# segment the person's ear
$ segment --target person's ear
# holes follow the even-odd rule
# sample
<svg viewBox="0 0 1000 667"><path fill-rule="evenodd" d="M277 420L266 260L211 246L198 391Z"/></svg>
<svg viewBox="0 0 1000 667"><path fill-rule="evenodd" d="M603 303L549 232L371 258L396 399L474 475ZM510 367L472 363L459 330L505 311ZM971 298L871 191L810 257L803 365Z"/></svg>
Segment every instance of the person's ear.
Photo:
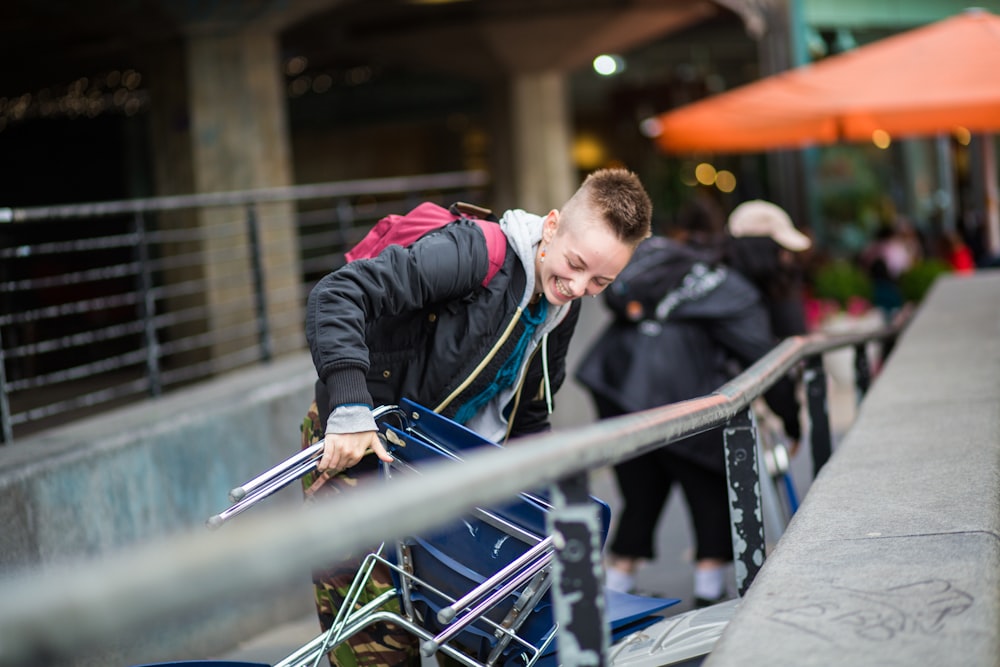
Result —
<svg viewBox="0 0 1000 667"><path fill-rule="evenodd" d="M551 242L557 231L560 223L560 212L556 209L552 209L547 215L543 223L543 242L547 244Z"/></svg>

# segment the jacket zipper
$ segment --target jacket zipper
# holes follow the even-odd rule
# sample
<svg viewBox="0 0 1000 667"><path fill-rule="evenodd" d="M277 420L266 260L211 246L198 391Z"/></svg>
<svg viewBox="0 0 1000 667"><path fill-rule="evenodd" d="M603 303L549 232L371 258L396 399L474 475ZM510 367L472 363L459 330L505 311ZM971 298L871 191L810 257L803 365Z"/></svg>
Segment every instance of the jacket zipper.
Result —
<svg viewBox="0 0 1000 667"><path fill-rule="evenodd" d="M433 411L439 413L443 410L463 391L475 380L482 371L490 362L504 344L511 334L522 313L520 306L515 312L511 320L498 341L494 345L488 354L481 361L468 377L441 403Z"/></svg>

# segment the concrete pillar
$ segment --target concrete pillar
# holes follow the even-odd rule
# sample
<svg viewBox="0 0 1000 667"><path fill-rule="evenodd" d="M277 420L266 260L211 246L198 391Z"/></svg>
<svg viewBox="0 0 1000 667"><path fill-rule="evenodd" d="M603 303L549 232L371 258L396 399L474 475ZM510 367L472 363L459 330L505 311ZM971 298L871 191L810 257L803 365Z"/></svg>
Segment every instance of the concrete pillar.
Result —
<svg viewBox="0 0 1000 667"><path fill-rule="evenodd" d="M814 201L811 174L815 171L816 153L807 149L770 151L764 156L768 166L770 196L788 211L798 226L811 228L816 235L825 235L829 230L821 229L822 222ZM760 76L767 77L797 67L809 61L801 36L804 26L801 15L800 0L778 0L761 9L766 28L761 35L750 34L758 40Z"/></svg>
<svg viewBox="0 0 1000 667"><path fill-rule="evenodd" d="M148 87L150 94L150 138L153 158L154 189L156 196L183 195L195 193L193 151L191 139L191 118L186 69L186 45L178 42L148 54L149 61L143 68L147 73ZM188 366L210 360L211 350L195 349L174 355L170 354L171 345L206 333L210 324L202 319L193 320L180 315L206 306L206 294L202 292L191 294L174 294L170 286L204 280L205 263L170 262L163 270L163 281L168 287L167 296L157 304L157 315L168 313L178 318L174 322L160 329L158 334L163 350L165 365ZM174 258L202 253L201 245L194 239L200 223L197 212L191 209L157 213L155 221L147 221L147 227L184 233L191 231L192 240L166 240L159 250L165 258Z"/></svg>
<svg viewBox="0 0 1000 667"><path fill-rule="evenodd" d="M489 169L492 175L492 199L489 203L495 212L501 212L510 208L523 207L517 196L514 175L516 171L514 163L513 132L510 113L512 89L509 78L505 75L499 75L494 79L490 79L484 88L487 94L486 115L486 125L489 137Z"/></svg>
<svg viewBox="0 0 1000 667"><path fill-rule="evenodd" d="M530 212L543 215L553 208L559 208L573 193L578 185L571 154L571 122L568 99L568 83L563 73L550 71L513 73L511 81L510 111L513 151L513 166L516 200L515 205Z"/></svg>
<svg viewBox="0 0 1000 667"><path fill-rule="evenodd" d="M290 185L293 181L278 39L275 35L257 30L193 35L177 48L175 57L161 58L151 83L154 131L156 169L158 194L208 193ZM242 207L206 208L171 218L169 225L200 230L196 248L175 248L176 252L198 250L203 258L201 266L186 270L188 277L205 279L207 288L194 298L208 309L206 328L217 333L254 320L253 277L249 260L245 221L248 211ZM299 287L301 280L294 203L281 202L261 205L258 210L265 292L274 354L301 348L303 337ZM213 359L256 344L256 332L248 331L227 341L213 343L209 356ZM171 308L190 307L190 297L187 303L172 303ZM194 333L190 328L173 334L182 337Z"/></svg>
<svg viewBox="0 0 1000 667"><path fill-rule="evenodd" d="M251 30L229 35L192 37L188 44L187 75L190 89L191 127L195 188L198 193L289 185L293 182L278 36ZM298 246L293 203L284 202L261 205L258 212L269 320L274 326L275 349L289 349L282 341L290 338L301 344L302 319L298 293L299 275ZM211 299L223 303L245 298L253 281L231 286L225 277L248 268L245 256L231 260L232 267L213 262L206 267ZM251 316L253 304L247 301L245 309L212 309L215 329L245 322ZM245 213L238 209L207 209L200 213L202 228L225 224ZM209 254L233 251L232 238L208 239L205 248ZM245 236L238 243L246 244Z"/></svg>

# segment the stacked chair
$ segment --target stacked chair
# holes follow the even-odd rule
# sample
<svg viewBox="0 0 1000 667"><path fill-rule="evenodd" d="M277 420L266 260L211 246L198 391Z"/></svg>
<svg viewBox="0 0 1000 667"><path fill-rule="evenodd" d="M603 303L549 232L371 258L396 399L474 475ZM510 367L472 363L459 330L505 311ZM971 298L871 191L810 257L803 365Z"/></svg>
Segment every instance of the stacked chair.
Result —
<svg viewBox="0 0 1000 667"><path fill-rule="evenodd" d="M418 636L425 659L440 653L470 667L515 666L558 666L555 620L551 600L553 544L546 530L546 514L551 508L545 493L524 491L512 500L489 508L475 508L466 516L423 535L411 535L383 544L367 556L332 627L273 666L300 667L326 664L326 653L372 623L389 621ZM680 637L683 648L676 656L705 655L731 615L732 605L666 618L661 612L680 600L624 594L606 589L605 615L611 627L612 657L618 654L620 664L637 667L668 664L663 642ZM402 475L420 474L421 467L441 459L459 463L464 455L480 447L497 447L474 432L405 398L398 406L378 408L375 419L395 461L382 464L381 471L385 484ZM233 505L207 522L213 529L314 469L323 449L320 442L230 492ZM394 589L363 605L356 602L373 567L381 561L392 572ZM603 501L592 497L603 524L602 545L610 523L611 510ZM385 610L386 603L398 598L400 612Z"/></svg>

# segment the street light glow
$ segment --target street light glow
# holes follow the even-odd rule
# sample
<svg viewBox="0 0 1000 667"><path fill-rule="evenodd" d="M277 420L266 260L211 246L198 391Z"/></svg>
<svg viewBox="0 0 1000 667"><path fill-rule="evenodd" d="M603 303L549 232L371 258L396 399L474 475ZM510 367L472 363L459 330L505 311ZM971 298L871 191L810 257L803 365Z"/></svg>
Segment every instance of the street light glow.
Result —
<svg viewBox="0 0 1000 667"><path fill-rule="evenodd" d="M593 59L593 68L595 72L603 76L611 76L619 73L624 70L624 61L620 56L607 54L602 54Z"/></svg>

